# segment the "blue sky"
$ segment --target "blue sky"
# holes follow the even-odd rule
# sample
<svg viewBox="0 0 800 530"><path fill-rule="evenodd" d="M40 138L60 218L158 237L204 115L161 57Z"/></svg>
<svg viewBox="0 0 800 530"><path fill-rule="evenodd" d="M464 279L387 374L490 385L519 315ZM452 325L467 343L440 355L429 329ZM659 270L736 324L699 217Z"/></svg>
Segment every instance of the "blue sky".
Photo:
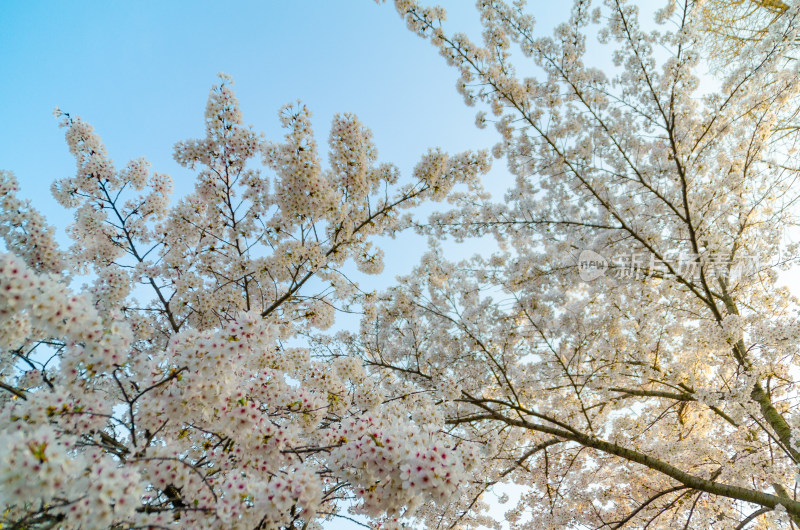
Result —
<svg viewBox="0 0 800 530"><path fill-rule="evenodd" d="M50 197L49 186L54 179L73 175L74 164L52 112L56 106L91 123L104 141L110 157L119 168L131 159L145 156L155 170L172 175L179 195L191 189L193 175L171 159L175 142L204 135L203 113L208 92L220 71L233 75L245 122L274 140L282 136L276 112L283 104L301 98L311 109L320 147L326 146L329 123L336 112L354 112L373 132L381 161L396 163L407 176L426 149L438 146L449 152L491 147L498 137L494 129L480 130L474 126L475 108L467 108L455 88L457 75L431 45L409 31L390 3L379 5L369 0L275 2L242 1L227 3L206 1L70 2L8 0L0 4L0 112L6 124L0 133L0 169L13 170L21 184L21 195L30 199L62 233L72 218ZM395 265L386 278L409 271L424 248L424 242L405 237L386 249L387 262ZM443 3L448 9L448 28L480 38L479 18L471 2L452 0ZM499 198L511 182L499 160L486 184ZM534 1L534 10L552 18L553 7L535 9L546 4Z"/></svg>
<svg viewBox="0 0 800 530"><path fill-rule="evenodd" d="M373 131L381 159L398 165L406 176L426 148L437 146L451 152L491 146L496 139L495 131L480 131L473 126L475 109L466 108L455 90L456 73L447 67L434 48L408 31L392 7L364 0L347 2L237 2L231 6L217 2L42 2L10 1L0 4L0 72L4 81L0 90L0 112L7 124L0 133L0 168L15 171L23 193L62 227L68 221L50 196L49 186L53 179L71 175L75 167L51 110L56 106L93 124L118 168L133 157L146 156L155 170L172 175L179 191L188 189L192 175L171 160L174 142L203 135L203 113L208 91L221 71L232 75L246 122L275 140L281 135L276 112L285 103L300 98L312 109L319 142L324 147L331 118L335 112L355 112ZM477 16L469 4L461 1L450 17L453 28L476 29Z"/></svg>

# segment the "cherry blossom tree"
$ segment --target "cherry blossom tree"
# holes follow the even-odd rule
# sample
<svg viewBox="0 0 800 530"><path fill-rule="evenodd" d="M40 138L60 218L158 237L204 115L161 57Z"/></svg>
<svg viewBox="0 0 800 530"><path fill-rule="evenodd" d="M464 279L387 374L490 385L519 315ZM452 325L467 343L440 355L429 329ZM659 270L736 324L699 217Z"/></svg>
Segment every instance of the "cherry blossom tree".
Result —
<svg viewBox="0 0 800 530"><path fill-rule="evenodd" d="M495 124L500 139L494 155L505 158L517 182L500 203L464 195L455 210L434 217L423 229L435 237L467 238L492 234L503 248L493 255L453 262L437 243L412 275L375 301L359 332L346 340L372 368L397 381L398 394L414 408L436 403L453 439L483 446L479 468L448 505L429 510L429 527L596 528L790 528L800 524L798 390L800 326L797 300L777 284L777 268L796 262L798 248L784 237L786 228L797 226L798 170L796 118L800 77L792 51L798 32L798 6L793 1L782 14L783 22L739 50L739 61L718 79L702 81L707 66L699 53L713 36L702 31L703 2L668 0L652 22L640 22L638 6L628 0L576 1L568 21L556 27L552 36L538 36L522 2L478 1L484 37L481 43L444 31L444 10L396 0L397 9L412 31L429 40L460 75L458 86L467 103L481 105L477 125ZM485 513L491 492L502 502L519 492L519 500L496 522Z"/></svg>
<svg viewBox="0 0 800 530"><path fill-rule="evenodd" d="M342 356L322 362L309 356L309 336L332 325L337 308L354 308L365 295L347 274L349 261L369 275L382 271L381 251L372 244L377 236L393 235L413 222L402 210L447 197L455 185L475 189L489 161L486 153L445 154L434 149L424 155L407 183L400 180L396 167L379 162L369 130L352 114L336 115L330 128L328 165L324 167L305 106L298 102L280 109L285 138L271 143L244 125L229 78L223 75L210 94L205 114L206 137L176 144L174 159L198 174L193 192L173 201L171 177L151 170L143 158L115 169L98 135L81 119L56 110L78 168L74 176L56 181L51 189L59 203L75 213L68 232L73 244L63 251L42 215L16 194L17 182L10 172L0 172L0 232L7 252L0 254L0 473L1 525L5 528L320 528L323 519L341 515L345 506L387 528L422 504L447 501L476 462L476 445L441 436L441 416L423 413L405 420L403 402L386 400L383 381L364 370L359 359Z"/></svg>

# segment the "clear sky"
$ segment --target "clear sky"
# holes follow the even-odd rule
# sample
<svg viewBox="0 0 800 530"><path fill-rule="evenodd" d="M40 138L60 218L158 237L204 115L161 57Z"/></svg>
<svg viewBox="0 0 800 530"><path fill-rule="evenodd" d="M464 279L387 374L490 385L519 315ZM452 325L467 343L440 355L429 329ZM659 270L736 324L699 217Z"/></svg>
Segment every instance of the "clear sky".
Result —
<svg viewBox="0 0 800 530"><path fill-rule="evenodd" d="M0 169L13 170L21 184L22 195L29 198L62 230L71 221L50 196L49 187L53 179L73 175L74 163L51 111L56 106L91 123L104 141L110 157L120 168L131 158L147 157L154 170L173 175L178 192L191 189L192 174L171 160L174 142L202 136L205 101L219 71L233 76L245 121L275 140L282 135L276 113L281 105L299 98L312 110L320 147L325 148L330 121L335 112L354 112L372 129L381 160L397 164L407 176L422 153L436 145L450 152L489 147L498 139L495 131L474 128L474 109L467 108L454 88L457 75L431 45L409 31L391 5L379 5L368 0L327 2L317 1L284 2L268 1L213 2L207 1L70 2L7 0L0 4L0 112L6 124L0 131ZM448 21L451 28L479 36L477 15L470 2L452 0ZM389 261L409 254L397 245L386 252ZM504 163L496 162L495 178L502 178ZM414 263L407 259L401 273ZM494 185L499 194L506 187Z"/></svg>

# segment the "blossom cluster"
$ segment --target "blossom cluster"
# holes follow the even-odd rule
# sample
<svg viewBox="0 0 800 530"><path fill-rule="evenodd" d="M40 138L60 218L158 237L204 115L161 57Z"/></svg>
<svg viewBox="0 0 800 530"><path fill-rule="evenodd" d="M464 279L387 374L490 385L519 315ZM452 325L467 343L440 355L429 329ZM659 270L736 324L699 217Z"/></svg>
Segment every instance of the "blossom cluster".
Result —
<svg viewBox="0 0 800 530"><path fill-rule="evenodd" d="M331 463L347 481L356 486L361 500L357 510L375 517L383 515L394 516L411 516L429 497L440 501L449 499L466 478L468 470L466 464L470 443L454 449L447 440L413 423L400 422L395 418L362 416L352 418L325 432L326 440L332 445L339 445L331 453Z"/></svg>
<svg viewBox="0 0 800 530"><path fill-rule="evenodd" d="M53 227L48 227L44 218L38 211L31 207L29 201L24 201L17 198L18 184L17 180L13 174L7 171L0 171L0 235L5 242L7 248L19 249L19 254L29 266L41 271L58 273L64 270L65 264L55 239Z"/></svg>

